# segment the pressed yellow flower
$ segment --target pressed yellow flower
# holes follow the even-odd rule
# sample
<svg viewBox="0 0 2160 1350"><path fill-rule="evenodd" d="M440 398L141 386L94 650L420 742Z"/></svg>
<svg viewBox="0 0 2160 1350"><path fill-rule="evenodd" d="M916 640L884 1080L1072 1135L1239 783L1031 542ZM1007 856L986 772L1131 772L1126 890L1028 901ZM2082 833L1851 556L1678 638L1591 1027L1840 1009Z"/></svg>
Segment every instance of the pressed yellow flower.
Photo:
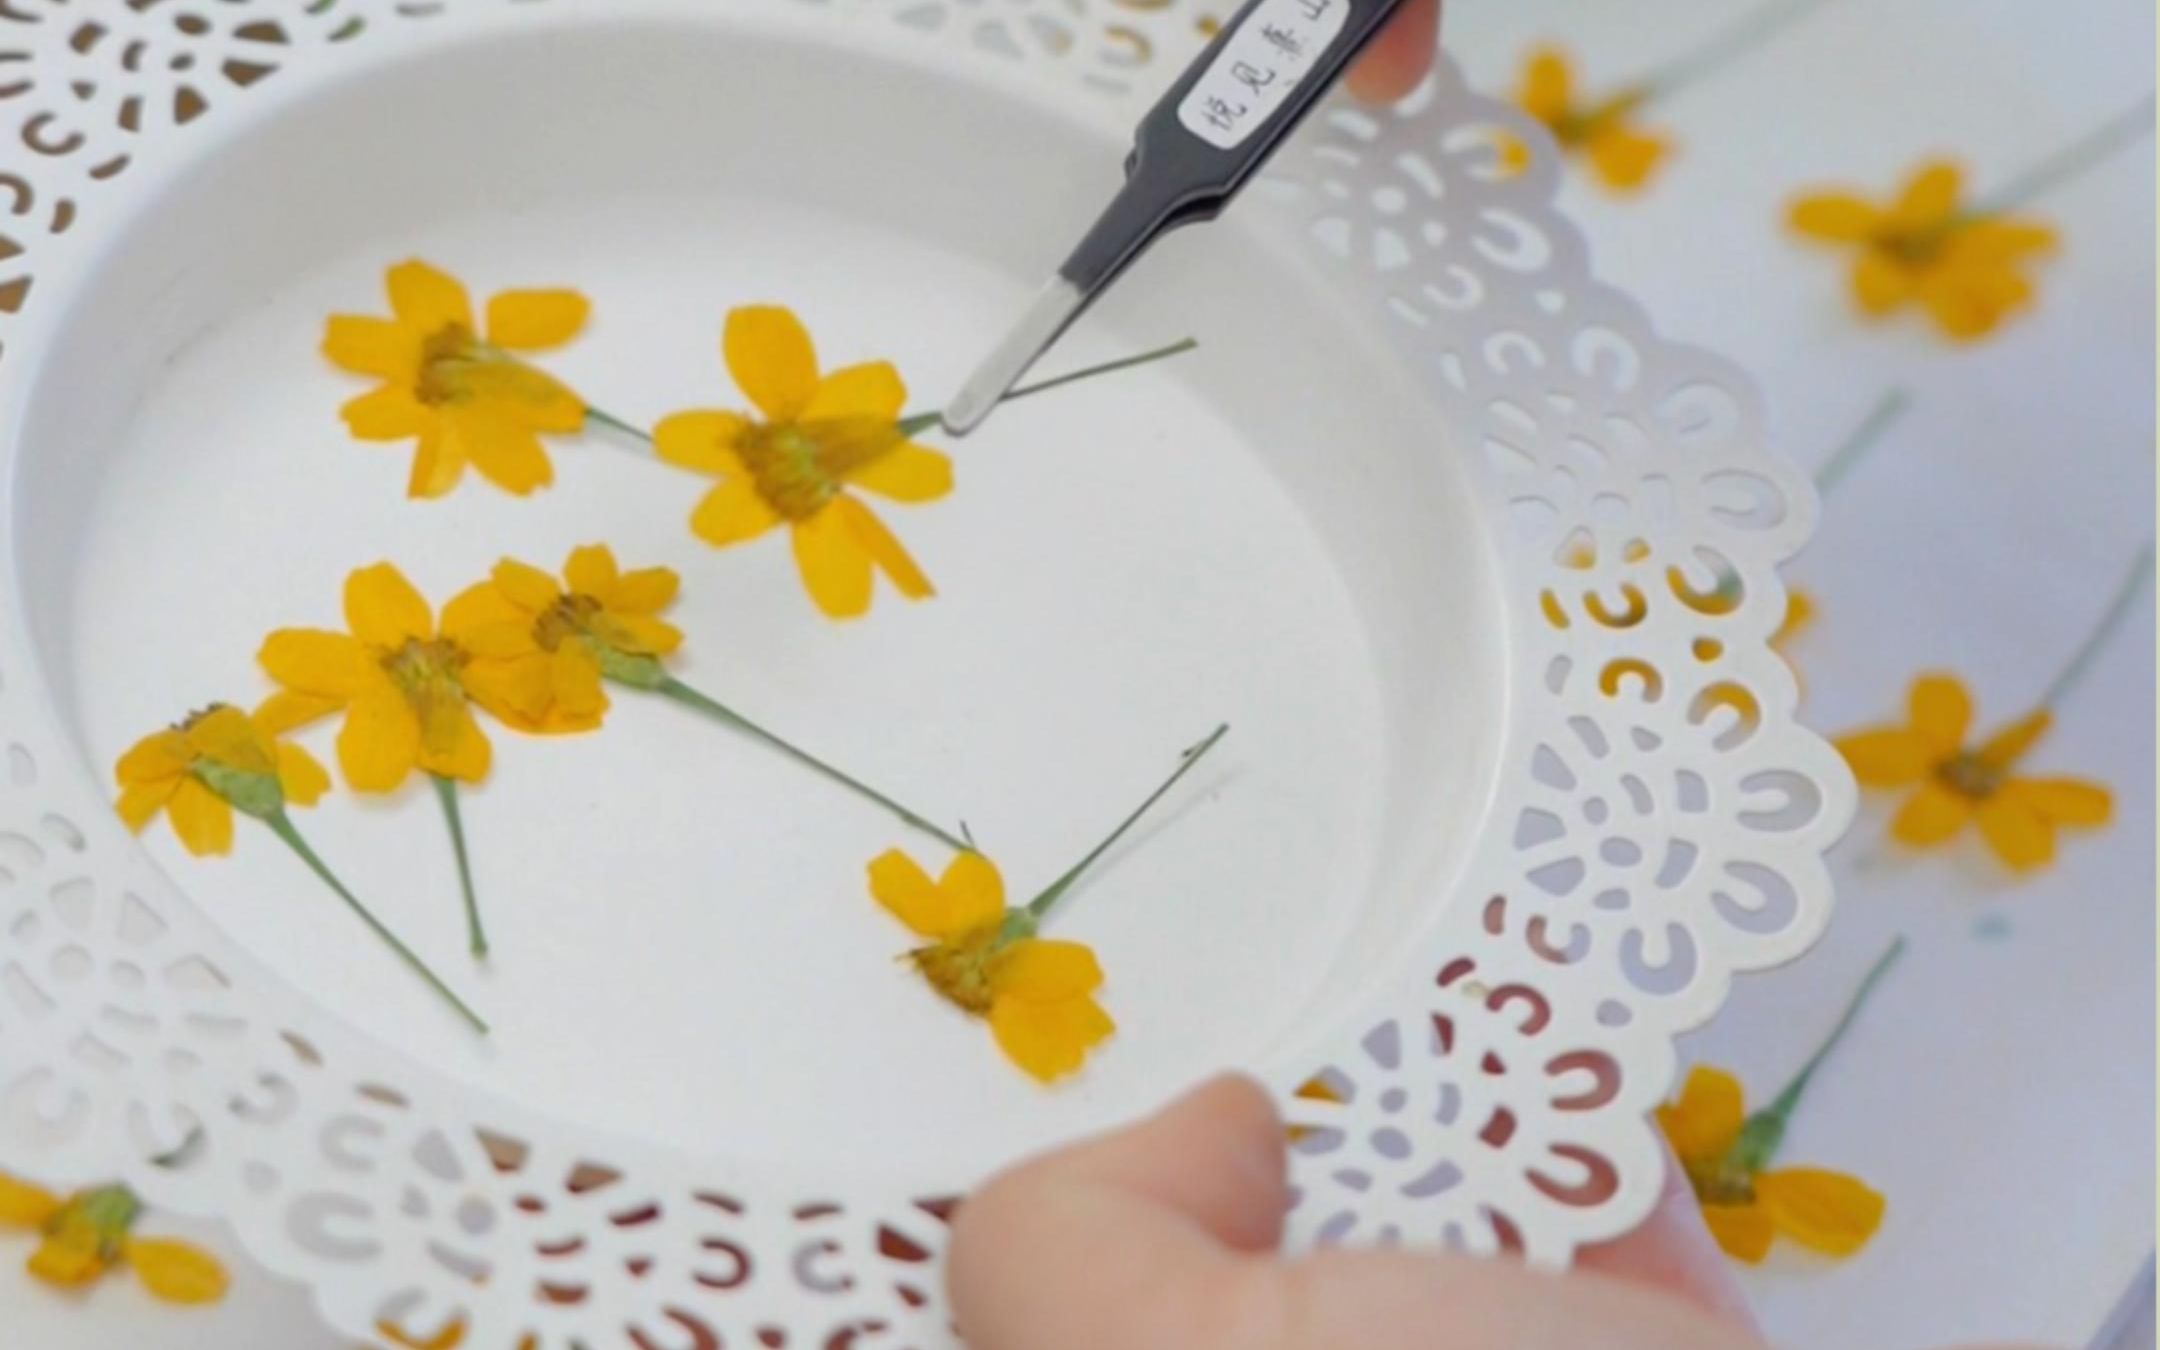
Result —
<svg viewBox="0 0 2160 1350"><path fill-rule="evenodd" d="M1534 50L1524 66L1515 97L1516 104L1550 131L1564 152L1584 155L1600 182L1614 191L1629 192L1643 188L1673 148L1670 139L1639 127L1633 118L1653 92L1648 84L1633 85L1594 103L1579 100L1573 72L1565 52L1547 45ZM1501 142L1502 165L1518 171L1527 164L1529 150L1511 136Z"/></svg>
<svg viewBox="0 0 2160 1350"><path fill-rule="evenodd" d="M2034 288L2023 272L2029 262L2054 250L2058 238L2052 227L1989 210L1960 207L1963 171L1950 160L1934 160L1920 165L1892 201L1880 205L1850 191L1824 191L1801 197L1790 208L1790 226L1806 239L1854 250L1850 287L1858 308L1869 317L1882 317L1916 304L1923 308L1946 337L1965 342L1985 337L2031 300Z"/></svg>
<svg viewBox="0 0 2160 1350"><path fill-rule="evenodd" d="M609 705L602 678L646 669L681 645L682 633L656 615L676 598L680 578L669 568L645 568L623 573L605 544L575 548L564 564L562 583L538 567L505 558L493 570L489 584L460 598L458 614L460 641L470 656L466 679L476 701L505 722L522 730L547 733L584 731L598 726Z"/></svg>
<svg viewBox="0 0 2160 1350"><path fill-rule="evenodd" d="M130 828L138 833L163 811L183 845L195 856L224 855L231 850L235 798L253 815L278 810L288 803L311 807L329 787L328 774L304 747L282 738L295 711L291 701L272 698L250 715L224 703L212 704L171 727L142 738L118 760L115 770L121 789L116 809Z"/></svg>
<svg viewBox="0 0 2160 1350"><path fill-rule="evenodd" d="M322 350L339 368L381 380L379 387L346 403L340 413L354 436L367 441L418 440L407 491L413 497L439 497L456 485L468 463L495 484L521 496L552 482L552 468L539 436L580 431L587 413L581 399L557 380L514 354L548 349L570 341L585 324L590 306L582 295L566 289L506 291L488 301L483 323L476 323L471 301L461 282L425 262L410 259L389 269L386 281L392 317L334 315L327 324Z"/></svg>
<svg viewBox="0 0 2160 1350"><path fill-rule="evenodd" d="M1901 938L1875 964L1825 1042L1769 1107L1747 1115L1741 1085L1729 1073L1703 1065L1692 1069L1676 1102L1658 1107L1655 1118L1690 1182L1712 1235L1729 1255L1751 1264L1763 1260L1778 1234L1829 1257L1855 1254L1877 1232L1885 1211L1885 1198L1859 1180L1838 1172L1811 1167L1770 1168L1792 1116L1814 1073L1845 1034L1873 987L1904 949Z"/></svg>
<svg viewBox="0 0 2160 1350"><path fill-rule="evenodd" d="M1837 746L1864 787L1914 789L1892 819L1891 832L1901 843L1920 848L1949 841L1975 821L1995 854L2013 869L2032 869L2052 860L2059 826L2101 826L2111 815L2112 799L2105 786L2078 778L2017 776L2015 767L2051 725L2051 713L2043 705L1972 748L1964 744L1973 716L1973 700L1963 684L1952 675L1936 673L1920 676L1911 686L1907 724L1861 731L1839 739Z"/></svg>
<svg viewBox="0 0 2160 1350"><path fill-rule="evenodd" d="M995 1042L1015 1064L1044 1084L1079 1070L1089 1052L1114 1032L1115 1024L1094 998L1104 979L1093 951L1082 943L1039 938L1039 924L1085 872L1228 733L1224 725L1182 755L1178 767L1104 839L1025 906L1007 906L1002 875L991 861L970 847L959 853L936 881L908 854L890 849L869 864L869 888L874 899L917 935L931 940L907 953L910 963L940 997L968 1014L988 1020Z"/></svg>
<svg viewBox="0 0 2160 1350"><path fill-rule="evenodd" d="M107 1185L84 1189L64 1198L31 1184L0 1173L0 1225L34 1229L41 1239L25 1263L29 1274L46 1283L65 1288L84 1287L122 1264L132 1268L152 1295L169 1303L196 1304L215 1302L224 1295L229 1280L215 1257L190 1243L174 1239L134 1237L132 1230L143 1206L127 1186Z"/></svg>
<svg viewBox="0 0 2160 1350"><path fill-rule="evenodd" d="M1115 1023L1093 998L1104 978L1092 950L1083 944L1008 933L1008 911L1001 876L994 864L978 853L961 852L936 882L908 855L892 849L870 863L870 890L877 901L915 933L932 941L908 953L915 967L941 996L971 1015L987 1018L996 1042L1016 1065L1046 1084L1078 1069L1091 1049L1114 1033Z"/></svg>
<svg viewBox="0 0 2160 1350"><path fill-rule="evenodd" d="M968 845L927 818L672 676L661 661L681 644L681 633L656 615L674 599L680 580L670 568L646 568L623 573L606 545L586 545L571 552L560 583L539 568L507 558L498 563L489 580L454 602L461 645L472 655L464 679L479 703L514 727L542 733L579 732L597 727L610 705L603 684L610 682L660 695L753 736L955 848Z"/></svg>
<svg viewBox="0 0 2160 1350"><path fill-rule="evenodd" d="M953 483L950 461L942 452L912 442L900 423L906 389L892 364L879 360L821 374L810 336L792 312L780 306L750 306L731 310L724 328L723 355L730 374L761 416L725 411L688 411L664 418L653 430L654 449L667 462L719 478L690 517L693 532L716 546L730 546L787 525L802 581L821 610L835 619L860 615L870 606L874 571L882 571L903 595L915 600L933 595L932 585L902 546L853 489L911 504L947 496Z"/></svg>
<svg viewBox="0 0 2160 1350"><path fill-rule="evenodd" d="M467 589L445 606L439 630L429 604L394 566L385 561L351 572L343 592L348 633L310 629L279 629L268 636L258 654L262 666L284 688L297 716L320 716L342 708L346 715L337 739L338 763L354 790L383 794L397 789L417 767L431 776L452 838L474 955L485 955L487 944L474 893L455 784L484 780L491 764L491 746L472 713L473 700L490 707L520 706L512 662L477 662L462 636L500 618L500 599L486 582Z"/></svg>
<svg viewBox="0 0 2160 1350"><path fill-rule="evenodd" d="M313 805L330 786L327 772L305 749L282 737L291 727L321 714L320 701L288 694L271 697L252 716L224 703L212 704L178 724L140 739L115 765L121 790L116 809L131 829L139 833L163 810L184 846L197 857L230 852L235 810L262 822L410 966L476 1028L485 1031L485 1025L443 982L342 883L298 832L285 809L288 804Z"/></svg>

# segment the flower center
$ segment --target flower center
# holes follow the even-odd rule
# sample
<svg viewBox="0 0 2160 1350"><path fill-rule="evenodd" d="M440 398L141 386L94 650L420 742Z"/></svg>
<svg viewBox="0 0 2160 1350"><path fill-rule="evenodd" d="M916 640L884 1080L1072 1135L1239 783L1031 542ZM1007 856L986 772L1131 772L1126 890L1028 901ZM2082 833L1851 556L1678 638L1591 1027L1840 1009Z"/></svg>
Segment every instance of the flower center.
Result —
<svg viewBox="0 0 2160 1350"><path fill-rule="evenodd" d="M470 396L472 368L480 361L480 348L471 329L453 322L426 339L423 345L420 371L415 387L415 398L431 407L463 401Z"/></svg>
<svg viewBox="0 0 2160 1350"><path fill-rule="evenodd" d="M1957 216L1947 216L1942 220L1923 226L1885 226L1874 232L1873 243L1880 249L1910 267L1924 267L1936 261L1961 224Z"/></svg>
<svg viewBox="0 0 2160 1350"><path fill-rule="evenodd" d="M1960 795L1976 801L1987 799L2000 790L2007 775L2007 770L1969 751L1960 752L1940 762L1935 769L1935 776L1942 784Z"/></svg>
<svg viewBox="0 0 2160 1350"><path fill-rule="evenodd" d="M534 626L535 641L543 650L554 652L568 639L581 638L589 634L591 620L603 610L600 602L592 596L570 592L560 597L536 619Z"/></svg>
<svg viewBox="0 0 2160 1350"><path fill-rule="evenodd" d="M945 999L972 1015L986 1015L993 1001L989 975L992 958L997 954L1003 921L985 926L958 938L914 949L907 955L927 982Z"/></svg>
<svg viewBox="0 0 2160 1350"><path fill-rule="evenodd" d="M882 457L902 442L897 429L891 422L867 418L755 426L737 445L737 452L750 473L758 493L777 515L791 521L802 521L818 513L841 492L845 475Z"/></svg>
<svg viewBox="0 0 2160 1350"><path fill-rule="evenodd" d="M458 676L468 657L454 642L438 639L407 639L400 647L385 652L380 659L382 667L426 724L431 712L462 701L464 692Z"/></svg>

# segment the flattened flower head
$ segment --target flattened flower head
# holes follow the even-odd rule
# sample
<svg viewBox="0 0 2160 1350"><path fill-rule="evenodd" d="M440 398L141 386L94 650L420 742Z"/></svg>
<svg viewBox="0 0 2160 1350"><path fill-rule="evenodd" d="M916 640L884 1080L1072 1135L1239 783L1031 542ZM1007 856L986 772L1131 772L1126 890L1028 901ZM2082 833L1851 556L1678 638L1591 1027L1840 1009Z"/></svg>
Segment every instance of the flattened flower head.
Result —
<svg viewBox="0 0 2160 1350"><path fill-rule="evenodd" d="M1631 192L1643 188L1673 147L1667 137L1639 128L1633 116L1648 96L1647 89L1628 89L1602 101L1586 102L1576 93L1574 73L1565 52L1549 46L1536 49L1525 63L1515 101L1528 114L1546 127L1566 154L1582 154L1601 183L1615 192ZM1511 137L1502 144L1503 164L1519 169L1527 160L1528 149Z"/></svg>
<svg viewBox="0 0 2160 1350"><path fill-rule="evenodd" d="M121 1265L132 1267L152 1295L167 1302L191 1304L216 1301L225 1291L228 1277L215 1258L191 1244L177 1240L134 1237L132 1231L142 1205L124 1185L90 1187L63 1198L34 1185L0 1173L0 1224L32 1228L41 1239L25 1262L29 1274L45 1283L64 1288L84 1287Z"/></svg>
<svg viewBox="0 0 2160 1350"><path fill-rule="evenodd" d="M120 758L114 770L121 789L116 808L131 830L139 832L163 812L184 846L196 856L228 854L232 844L234 808L264 819L290 804L312 806L329 786L328 774L306 749L282 736L308 708L275 696L249 715L228 704L212 704L168 728L144 737Z"/></svg>

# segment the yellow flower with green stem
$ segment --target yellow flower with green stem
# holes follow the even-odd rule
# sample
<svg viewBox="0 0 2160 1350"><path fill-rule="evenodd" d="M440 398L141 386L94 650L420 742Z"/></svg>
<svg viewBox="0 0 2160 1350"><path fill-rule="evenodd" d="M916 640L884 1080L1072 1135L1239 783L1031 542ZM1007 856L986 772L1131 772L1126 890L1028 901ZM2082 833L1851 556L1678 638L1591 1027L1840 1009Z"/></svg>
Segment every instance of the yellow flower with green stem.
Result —
<svg viewBox="0 0 2160 1350"><path fill-rule="evenodd" d="M479 321L463 284L441 270L415 258L391 267L385 277L391 316L332 315L326 326L322 350L333 363L349 372L377 379L378 387L345 403L340 414L354 436L365 441L415 441L408 496L439 497L457 484L468 464L503 489L521 496L553 482L553 471L540 437L580 432L587 415L581 398L521 355L561 346L582 330L590 311L587 300L568 289L512 290L492 297Z"/></svg>
<svg viewBox="0 0 2160 1350"><path fill-rule="evenodd" d="M2127 616L2153 567L2149 545L2124 579L2106 613L2030 712L1973 746L1965 744L1973 719L1973 699L1961 681L1946 673L1923 674L1911 685L1906 723L1862 730L1838 739L1837 746L1863 787L1904 790L1909 794L1891 820L1890 835L1901 844L1920 849L1946 843L1974 824L1997 857L2013 870L2028 871L2053 861L2059 828L2103 826L2112 814L2112 796L2104 785L2077 777L2021 775L2018 766L2052 725L2053 711L2080 681L2111 634Z"/></svg>
<svg viewBox="0 0 2160 1350"><path fill-rule="evenodd" d="M1007 906L1002 875L989 859L971 848L959 853L935 882L912 857L889 849L868 865L872 898L927 943L909 951L906 959L940 997L970 1016L986 1019L996 1042L1013 1064L1046 1084L1080 1069L1088 1053L1115 1031L1115 1023L1094 997L1104 978L1093 951L1083 943L1039 937L1041 925L1081 876L1224 737L1227 724L1184 752L1176 769L1129 815L1097 845L1025 905Z"/></svg>
<svg viewBox="0 0 2160 1350"><path fill-rule="evenodd" d="M1924 311L1942 335L1956 342L1973 342L1995 333L2007 319L2029 306L2035 293L2027 266L2055 251L2059 238L2052 226L2014 214L2028 203L2151 129L2153 110L2149 99L1975 204L1963 201L1963 169L1951 159L1923 162L1886 203L1847 189L1818 190L1797 198L1788 211L1794 233L1812 242L1851 251L1850 291L1856 306L1865 317L1882 318L1916 306Z"/></svg>
<svg viewBox="0 0 2160 1350"><path fill-rule="evenodd" d="M121 789L116 809L130 829L139 833L162 811L185 848L198 857L230 852L235 811L261 821L389 947L478 1031L487 1025L332 872L291 821L287 805L312 806L330 786L327 773L305 748L282 737L295 725L316 715L313 702L275 695L250 715L228 704L214 703L165 729L145 736L120 757L114 769Z"/></svg>
<svg viewBox="0 0 2160 1350"><path fill-rule="evenodd" d="M1863 1182L1839 1172L1813 1167L1773 1167L1794 1113L1816 1072L1849 1030L1874 987L1902 953L1905 943L1901 937L1875 962L1828 1037L1769 1105L1747 1114L1741 1085L1730 1073L1700 1065L1691 1071L1677 1100L1659 1107L1655 1116L1695 1194L1711 1234L1730 1256L1751 1264L1760 1262L1780 1234L1824 1256L1843 1257L1859 1251L1879 1228L1887 1205L1881 1195Z"/></svg>
<svg viewBox="0 0 2160 1350"><path fill-rule="evenodd" d="M471 711L474 702L490 707L515 705L517 672L506 662L487 659L467 645L465 635L491 617L486 583L460 594L444 607L439 627L429 604L394 565L382 562L350 573L342 595L348 631L284 628L270 633L259 651L259 662L305 719L345 712L336 745L340 768L355 791L381 795L398 789L416 770L426 773L434 786L453 845L473 955L485 956L487 943L474 890L458 798L458 784L482 782L491 768L492 747Z"/></svg>
<svg viewBox="0 0 2160 1350"><path fill-rule="evenodd" d="M661 419L650 436L597 409L592 418L650 443L662 461L718 479L691 514L691 529L715 547L733 546L786 526L800 576L814 603L832 619L855 617L869 609L878 572L911 600L933 595L932 582L859 493L912 505L937 500L953 490L952 466L946 455L913 439L938 425L938 413L902 416L907 391L892 363L873 360L822 373L811 339L796 315L782 306L737 307L726 318L721 346L725 365L755 411L687 410ZM1008 399L1181 352L1195 345L1189 341L1010 392Z"/></svg>
<svg viewBox="0 0 2160 1350"><path fill-rule="evenodd" d="M1513 101L1550 132L1564 156L1584 158L1598 181L1613 193L1629 194L1644 188L1675 149L1670 135L1643 127L1638 116L1652 104L1754 49L1820 5L1825 0L1766 0L1678 57L1606 94L1591 96L1581 92L1572 62L1560 47L1547 43L1535 47L1523 63ZM1499 147L1503 167L1518 172L1529 162L1530 148L1512 136L1502 136Z"/></svg>
<svg viewBox="0 0 2160 1350"><path fill-rule="evenodd" d="M171 1238L137 1237L133 1230L144 1206L126 1185L108 1184L85 1188L64 1196L0 1172L0 1226L32 1229L40 1239L24 1264L30 1275L46 1284L70 1290L87 1286L120 1266L131 1268L154 1298L177 1304L204 1304L220 1300L228 1286L227 1274L214 1256L191 1243Z"/></svg>
<svg viewBox="0 0 2160 1350"><path fill-rule="evenodd" d="M606 545L589 545L574 549L565 562L561 582L540 568L507 558L496 564L489 582L469 594L460 611L461 640L469 651L503 672L477 688L475 699L512 726L535 731L577 731L598 727L609 707L606 683L656 694L742 731L959 850L969 845L942 827L673 676L661 662L681 644L681 632L657 616L676 596L680 580L670 568L621 569Z"/></svg>

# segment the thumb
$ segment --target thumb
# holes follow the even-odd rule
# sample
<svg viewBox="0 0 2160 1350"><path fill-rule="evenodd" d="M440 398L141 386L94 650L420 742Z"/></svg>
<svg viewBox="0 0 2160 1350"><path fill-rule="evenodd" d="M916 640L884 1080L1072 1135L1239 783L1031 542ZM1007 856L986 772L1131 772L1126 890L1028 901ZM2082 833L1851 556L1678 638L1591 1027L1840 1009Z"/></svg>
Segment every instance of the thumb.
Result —
<svg viewBox="0 0 2160 1350"><path fill-rule="evenodd" d="M1003 1350L1183 1350L1220 1341L1207 1327L1241 1268L1241 1255L1275 1249L1287 1207L1284 1129L1267 1094L1249 1079L1219 1078L1136 1126L1021 1167L993 1181L963 1206L955 1222L947 1269L957 1324L968 1343Z"/></svg>

